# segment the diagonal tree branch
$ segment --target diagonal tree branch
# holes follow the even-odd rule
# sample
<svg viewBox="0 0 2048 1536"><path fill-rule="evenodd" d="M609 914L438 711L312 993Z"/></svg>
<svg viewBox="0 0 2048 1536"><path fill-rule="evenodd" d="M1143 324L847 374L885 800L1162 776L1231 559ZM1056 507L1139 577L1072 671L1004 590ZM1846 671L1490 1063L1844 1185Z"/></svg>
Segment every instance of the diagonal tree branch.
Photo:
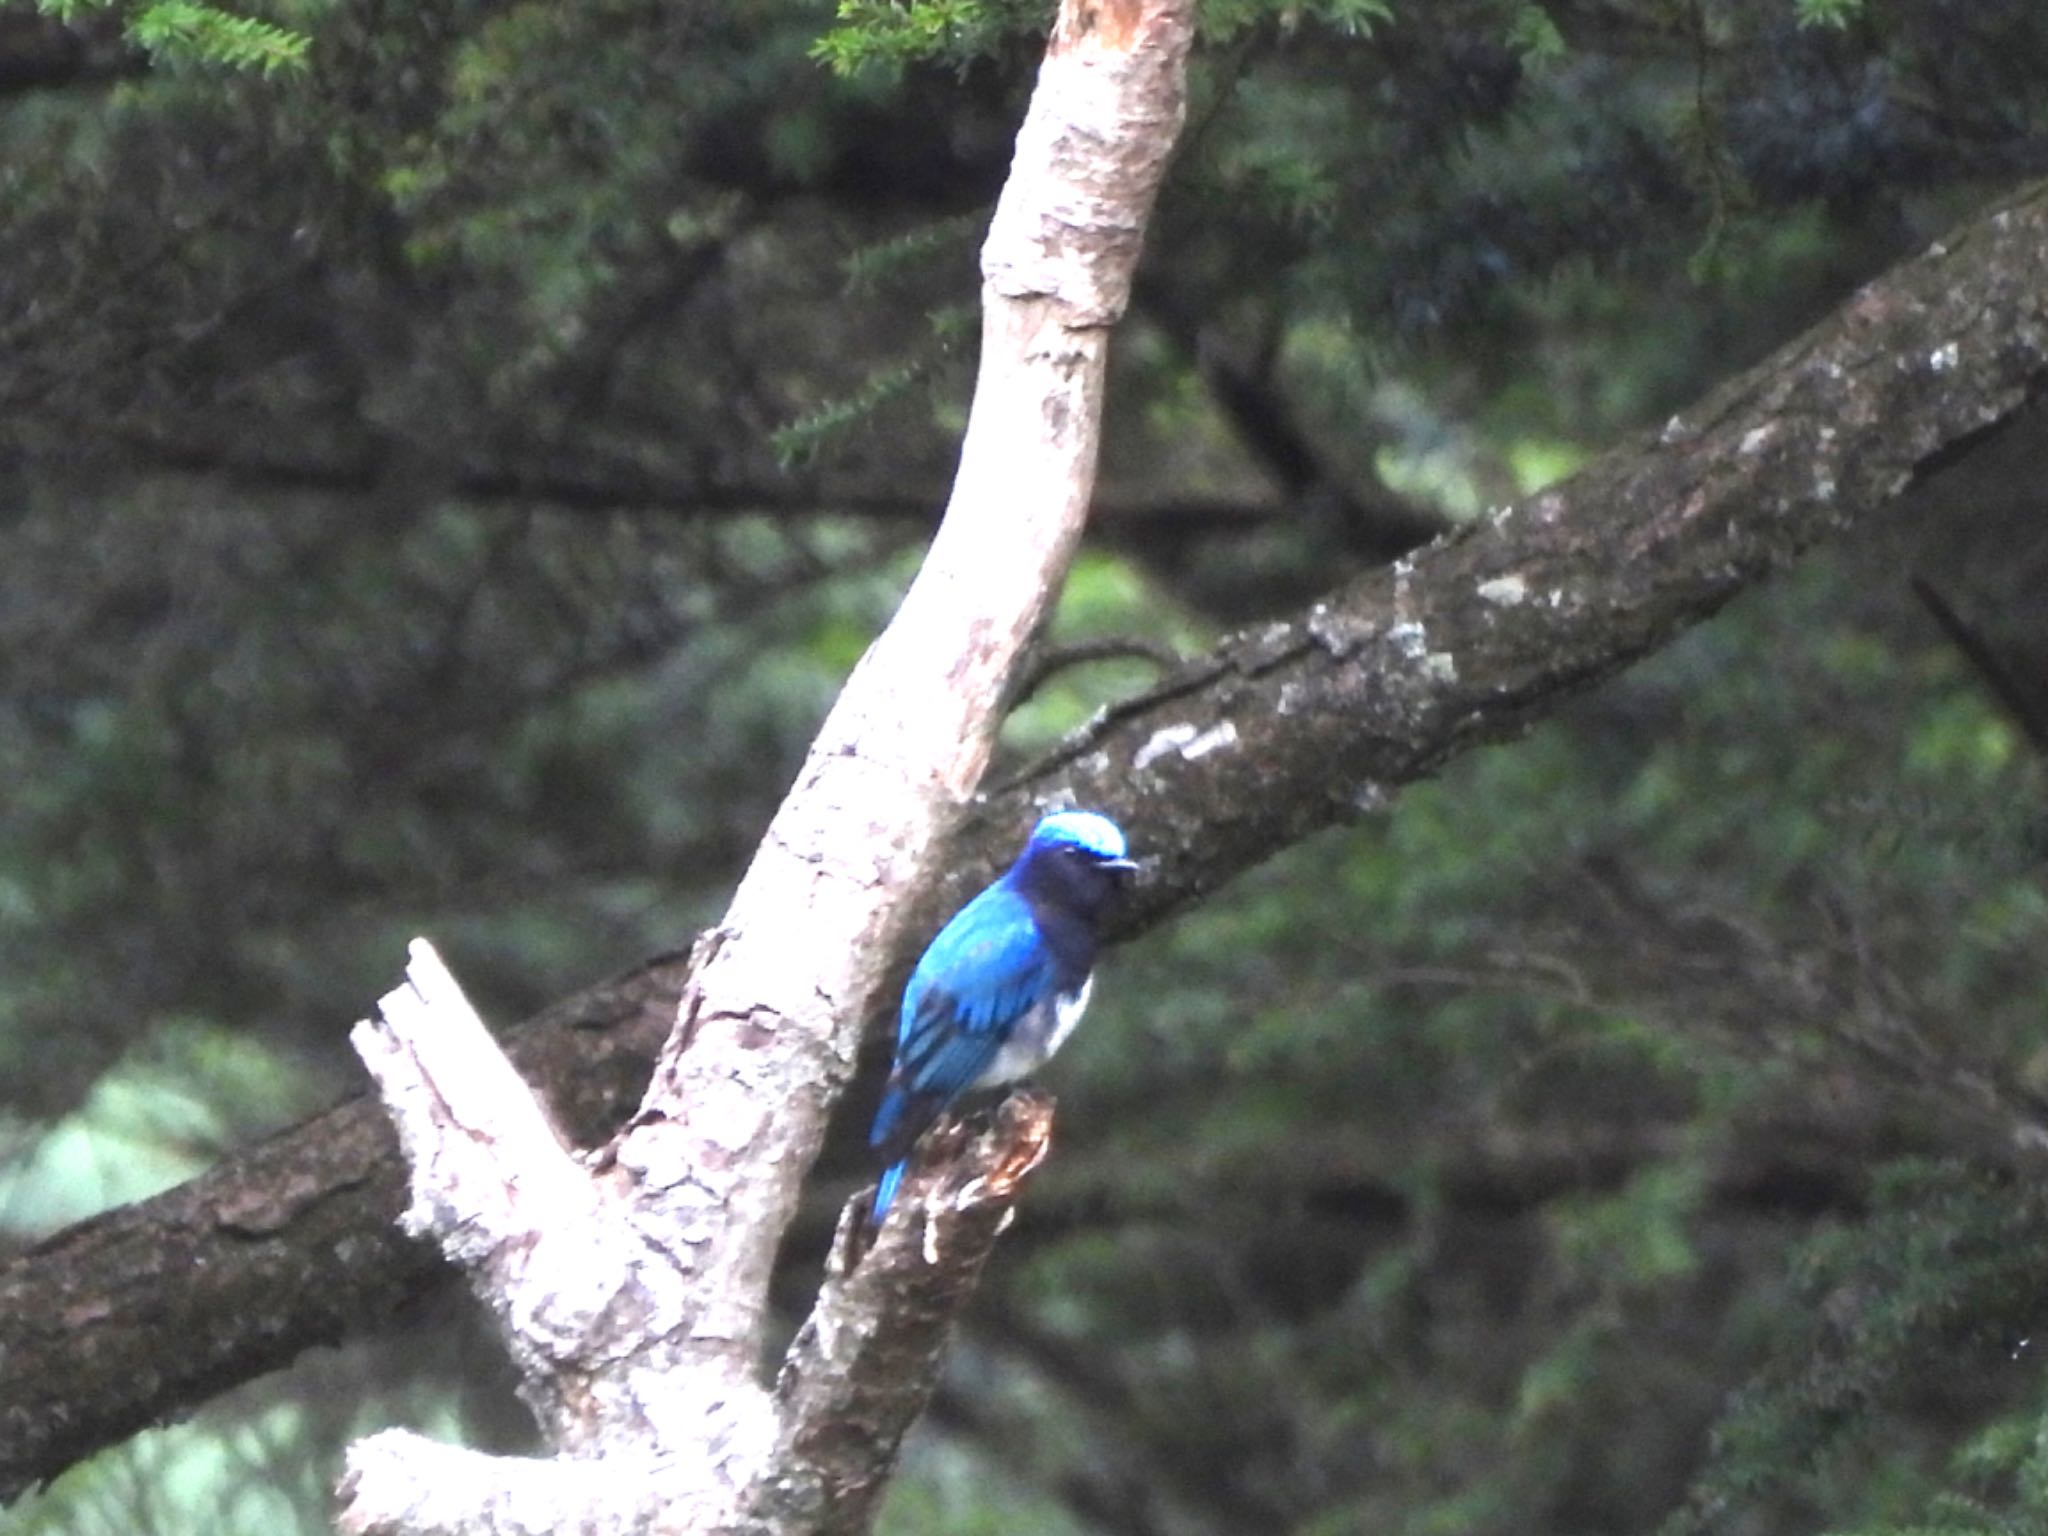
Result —
<svg viewBox="0 0 2048 1536"><path fill-rule="evenodd" d="M1808 546L1870 519L1916 481L2048 392L2048 193L2036 187L1862 289L1819 326L1646 438L1622 445L1573 480L1518 505L1486 527L1342 589L1298 616L1240 634L980 802L951 838L948 879L923 891L900 933L925 929L996 866L1039 805L1077 799L1117 811L1155 868L1124 914L1123 935L1140 931L1316 828L1369 811L1461 750L1515 735L1569 694L1669 640ZM0 1496L11 1497L96 1448L386 1310L427 1271L419 1251L390 1232L401 1180L390 1139L357 1104L259 1146L184 1187L69 1230L0 1273ZM527 1075L585 1096L592 1116L625 1114L636 1098L629 1061L644 1063L681 980L673 957L567 1001L520 1038L557 1066L520 1058ZM581 1050L596 1060L608 1097L570 1067ZM2013 1127L1978 1126L1994 1140L2017 1146Z"/></svg>
<svg viewBox="0 0 2048 1536"><path fill-rule="evenodd" d="M1504 510L1484 524L1345 585L1295 619L1251 628L1076 736L980 808L976 829L1014 831L1019 791L1055 783L1085 801L1119 807L1142 832L1160 878L1141 886L1128 920L1142 924L1322 826L1384 807L1399 789L1473 746L1514 737L1559 703L1671 639L1817 542L1855 526L2048 392L2048 188L2039 184L1855 293L1834 315L1648 435L1609 452L1570 480Z"/></svg>

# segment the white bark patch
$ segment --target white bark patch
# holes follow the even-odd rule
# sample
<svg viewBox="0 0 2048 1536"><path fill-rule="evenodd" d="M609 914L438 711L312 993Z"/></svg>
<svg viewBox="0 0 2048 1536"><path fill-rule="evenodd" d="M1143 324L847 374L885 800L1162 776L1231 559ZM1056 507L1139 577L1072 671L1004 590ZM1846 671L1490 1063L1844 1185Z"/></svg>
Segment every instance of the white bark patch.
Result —
<svg viewBox="0 0 2048 1536"><path fill-rule="evenodd" d="M1314 639L1335 657L1346 658L1375 636L1376 628L1371 622L1348 610L1333 610L1326 604L1318 603L1312 607L1303 626Z"/></svg>
<svg viewBox="0 0 2048 1536"><path fill-rule="evenodd" d="M1428 653L1428 640L1423 626L1419 622L1409 621L1394 625L1387 632L1387 638L1401 655L1411 660L1420 660Z"/></svg>
<svg viewBox="0 0 2048 1536"><path fill-rule="evenodd" d="M1238 742L1238 734L1233 723L1227 720L1218 723L1185 744L1180 750L1183 758L1191 762L1215 751L1229 748Z"/></svg>
<svg viewBox="0 0 2048 1536"><path fill-rule="evenodd" d="M1482 600L1502 606L1516 606L1527 598L1527 586L1524 578L1516 573L1479 583L1476 593Z"/></svg>
<svg viewBox="0 0 2048 1536"><path fill-rule="evenodd" d="M1239 738L1233 722L1223 721L1205 730L1186 722L1164 727L1155 732L1134 755L1132 765L1134 771L1142 771L1169 753L1177 753L1186 761L1194 761L1215 751L1235 746Z"/></svg>
<svg viewBox="0 0 2048 1536"><path fill-rule="evenodd" d="M1928 357L1928 365L1936 374L1953 370L1959 362L1959 346L1952 341L1937 349Z"/></svg>
<svg viewBox="0 0 2048 1536"><path fill-rule="evenodd" d="M1132 765L1134 771L1143 771L1160 758L1192 741L1200 734L1197 727L1190 723L1180 723L1158 729L1133 756Z"/></svg>

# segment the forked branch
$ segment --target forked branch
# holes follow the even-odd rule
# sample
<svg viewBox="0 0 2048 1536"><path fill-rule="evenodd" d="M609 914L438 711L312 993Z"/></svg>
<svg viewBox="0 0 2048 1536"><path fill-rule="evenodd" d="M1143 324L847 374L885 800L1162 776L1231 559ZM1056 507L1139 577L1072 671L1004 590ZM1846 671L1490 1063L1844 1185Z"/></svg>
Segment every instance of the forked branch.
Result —
<svg viewBox="0 0 2048 1536"><path fill-rule="evenodd" d="M1094 484L1109 330L1126 306L1138 248L1183 112L1192 0L1064 0L985 249L981 367L951 502L924 566L895 617L846 684L721 922L699 941L673 1030L639 1110L590 1171L572 1161L427 956L379 1025L360 1032L413 1159L414 1218L468 1274L505 1330L558 1462L509 1462L496 1482L484 1461L389 1433L355 1448L344 1485L346 1527L365 1536L526 1532L542 1505L549 1531L610 1533L643 1528L651 1506L634 1485L660 1486L658 1526L687 1532L853 1530L864 1524L900 1439L933 1384L946 1321L965 1294L1047 1132L1049 1108L1014 1108L966 1159L979 1173L963 1188L915 1180L906 1214L921 1219L922 1240L906 1247L901 1218L871 1260L825 1288L776 1395L759 1382L772 1264L917 889L933 872L941 839L980 779L1021 650L1047 613L1079 537ZM601 1457L614 1471L576 1508L586 1462ZM445 1043L428 1044L439 1018L459 1019Z"/></svg>

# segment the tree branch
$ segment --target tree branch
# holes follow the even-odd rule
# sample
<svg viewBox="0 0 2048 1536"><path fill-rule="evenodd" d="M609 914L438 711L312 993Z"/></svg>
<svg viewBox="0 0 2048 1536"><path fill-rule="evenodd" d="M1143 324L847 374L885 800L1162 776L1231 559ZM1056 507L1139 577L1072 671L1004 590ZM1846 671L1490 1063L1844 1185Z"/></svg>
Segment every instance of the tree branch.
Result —
<svg viewBox="0 0 2048 1536"><path fill-rule="evenodd" d="M1023 1180L1043 1161L1050 1143L1052 1100L1021 1091L1004 1101L989 1129L962 1147L960 1136L930 1138L870 1252L860 1252L866 1201L859 1197L845 1209L817 1302L785 1358L776 1386L784 1434L774 1460L782 1475L762 1487L756 1514L776 1527L814 1533L865 1532L895 1451L936 1383L948 1333L1010 1217Z"/></svg>
<svg viewBox="0 0 2048 1536"><path fill-rule="evenodd" d="M357 1025L350 1038L377 1085L411 1171L412 1198L400 1224L411 1235L431 1237L450 1259L485 1278L475 1289L492 1308L520 1372L524 1395L556 1442L594 1451L586 1436L633 1414L601 1400L622 1384L616 1374L579 1368L589 1353L615 1347L613 1313L635 1282L641 1243L627 1209L575 1159L538 1098L498 1047L429 943L414 940L404 985L381 1000L375 1017Z"/></svg>
<svg viewBox="0 0 2048 1536"><path fill-rule="evenodd" d="M1168 645L1140 637L1104 637L1034 650L1014 684L1005 709L1013 709L1029 700L1059 673L1070 668L1110 660L1142 660L1163 671L1177 668L1186 659Z"/></svg>
<svg viewBox="0 0 2048 1536"><path fill-rule="evenodd" d="M1818 541L1858 524L2048 390L2048 188L2037 186L1858 291L1831 317L1665 424L1480 526L1343 586L1293 620L1254 627L1100 720L986 800L972 820L977 841L1014 830L1020 799L1054 788L1117 810L1139 831L1153 870L1123 914L1138 927L1320 827L1384 808L1399 789L1471 747L1516 736L1564 700L1665 643Z"/></svg>

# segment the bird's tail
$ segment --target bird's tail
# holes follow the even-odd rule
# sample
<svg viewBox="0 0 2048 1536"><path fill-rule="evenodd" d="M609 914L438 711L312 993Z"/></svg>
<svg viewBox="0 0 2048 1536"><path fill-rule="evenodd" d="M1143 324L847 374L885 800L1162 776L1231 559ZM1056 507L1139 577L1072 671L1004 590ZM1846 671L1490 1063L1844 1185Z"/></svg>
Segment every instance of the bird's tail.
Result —
<svg viewBox="0 0 2048 1536"><path fill-rule="evenodd" d="M907 1158L890 1166L882 1173L874 1198L873 1223L879 1227L894 1197L908 1166Z"/></svg>
<svg viewBox="0 0 2048 1536"><path fill-rule="evenodd" d="M908 1153L930 1116L920 1112L922 1104L891 1076L870 1133L870 1146L884 1157L892 1159L881 1176L874 1199L873 1220L879 1226L893 1199L908 1166Z"/></svg>
<svg viewBox="0 0 2048 1536"><path fill-rule="evenodd" d="M869 1137L869 1146L879 1151L888 1149L894 1142L899 1150L916 1139L906 1119L913 1098L892 1074L876 1113Z"/></svg>

